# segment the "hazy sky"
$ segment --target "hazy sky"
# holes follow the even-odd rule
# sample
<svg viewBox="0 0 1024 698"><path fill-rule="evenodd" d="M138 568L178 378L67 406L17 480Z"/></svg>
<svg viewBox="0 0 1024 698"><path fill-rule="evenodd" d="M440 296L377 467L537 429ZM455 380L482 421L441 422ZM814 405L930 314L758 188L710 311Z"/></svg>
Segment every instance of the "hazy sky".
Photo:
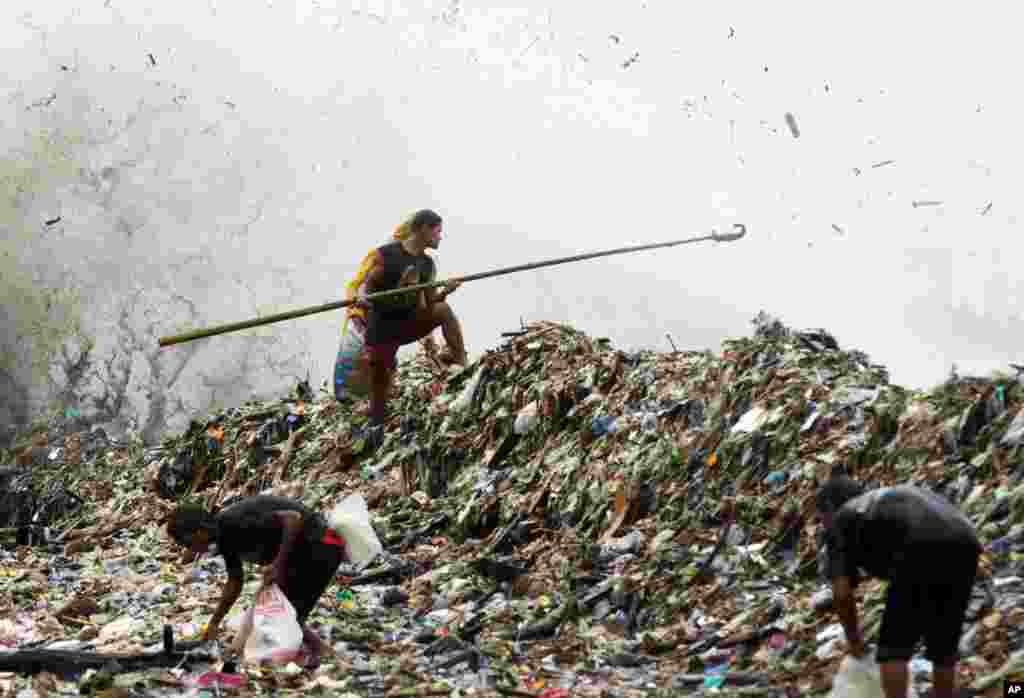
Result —
<svg viewBox="0 0 1024 698"><path fill-rule="evenodd" d="M160 83L166 104L188 104L188 115L145 136L176 155L172 192L159 193L162 217L139 211L140 229L111 243L128 265L209 252L216 262L193 293L209 325L249 318L260 308L286 309L335 299L362 255L410 211L431 206L445 217L445 238L437 261L444 276L609 248L682 238L741 221L749 227L746 240L728 245L706 243L587 262L467 284L450 299L464 325L471 354L485 351L522 320L560 320L626 347L669 349L666 333L682 348L718 348L721 339L749 334L751 318L762 308L796 327L828 327L844 347L864 349L901 384L922 388L943 379L954 361L964 371L986 371L1019 360L1020 183L1024 177L1015 14L1008 3L834 3L528 2L515 6L486 2L285 1L7 0L0 25L1 93L29 102L46 97L61 63L76 70L94 103L123 116L143 98L124 85ZM288 323L304 339L317 382L329 376L337 346L340 312ZM9 109L3 126L7 145L18 142L19 115ZM227 158L233 183L212 172ZM799 138L788 128L785 113L794 115ZM157 206L150 190L138 206ZM242 225L244 237L223 232Z"/></svg>

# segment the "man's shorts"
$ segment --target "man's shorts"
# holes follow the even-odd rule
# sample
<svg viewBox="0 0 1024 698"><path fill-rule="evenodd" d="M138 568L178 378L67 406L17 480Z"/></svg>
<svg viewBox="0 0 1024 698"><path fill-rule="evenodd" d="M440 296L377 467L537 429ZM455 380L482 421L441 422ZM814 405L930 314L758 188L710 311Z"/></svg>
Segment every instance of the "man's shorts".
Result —
<svg viewBox="0 0 1024 698"><path fill-rule="evenodd" d="M407 320L388 324L381 333L385 340L365 345L370 365L382 365L391 370L395 370L397 366L397 352L400 347L422 339L428 335L441 324L429 309L418 309L415 315Z"/></svg>
<svg viewBox="0 0 1024 698"><path fill-rule="evenodd" d="M287 576L282 590L296 610L298 623L304 623L335 576L342 562L347 560L344 541L328 530L320 540L312 541L299 539L289 556Z"/></svg>
<svg viewBox="0 0 1024 698"><path fill-rule="evenodd" d="M972 544L952 543L914 546L909 550L905 560L889 585L876 656L879 662L890 660L908 660L913 656L916 645L923 637L926 648L926 657L936 665L951 665L957 658L962 628L976 576L980 549Z"/></svg>

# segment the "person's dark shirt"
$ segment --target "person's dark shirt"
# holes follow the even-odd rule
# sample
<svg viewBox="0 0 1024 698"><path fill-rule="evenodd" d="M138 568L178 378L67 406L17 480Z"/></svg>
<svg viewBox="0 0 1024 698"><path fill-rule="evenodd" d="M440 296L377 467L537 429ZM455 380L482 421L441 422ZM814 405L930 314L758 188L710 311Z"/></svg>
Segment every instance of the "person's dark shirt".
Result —
<svg viewBox="0 0 1024 698"><path fill-rule="evenodd" d="M278 552L283 533L283 526L273 513L280 511L294 511L303 515L305 534L316 522L317 518L314 513L297 500L269 495L251 496L216 513L217 533L216 540L217 550L223 557L229 574L234 577L242 576L242 561L264 565L272 563Z"/></svg>
<svg viewBox="0 0 1024 698"><path fill-rule="evenodd" d="M831 579L847 575L855 585L859 580L859 569L874 577L890 580L900 571L902 562L914 546L955 545L981 547L973 525L954 505L940 495L918 487L904 485L873 490L849 501L834 514L833 525L826 534L827 546L827 576Z"/></svg>
<svg viewBox="0 0 1024 698"><path fill-rule="evenodd" d="M382 269L380 280L370 292L378 292L392 290L400 287L432 282L436 274L436 266L432 258L425 254L419 255L411 255L405 250L400 241L396 241L377 248ZM396 332L401 330L400 325L414 316L420 291L371 300L366 325L366 343L373 344L391 341L397 338Z"/></svg>

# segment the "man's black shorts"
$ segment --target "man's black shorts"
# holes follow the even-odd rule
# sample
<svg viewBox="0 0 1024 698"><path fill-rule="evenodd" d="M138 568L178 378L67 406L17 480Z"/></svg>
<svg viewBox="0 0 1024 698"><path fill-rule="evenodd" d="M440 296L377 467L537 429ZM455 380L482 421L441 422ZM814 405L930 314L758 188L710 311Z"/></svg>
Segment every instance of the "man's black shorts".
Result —
<svg viewBox="0 0 1024 698"><path fill-rule="evenodd" d="M287 577L282 590L297 611L297 619L300 624L304 623L324 592L333 580L341 564L346 558L345 549L341 545L315 540L300 538L289 555Z"/></svg>
<svg viewBox="0 0 1024 698"><path fill-rule="evenodd" d="M975 581L980 551L974 544L919 545L911 549L888 587L886 605L881 626L876 657L878 661L911 659L919 639L925 639L926 657L936 665L949 665L956 660L964 619Z"/></svg>

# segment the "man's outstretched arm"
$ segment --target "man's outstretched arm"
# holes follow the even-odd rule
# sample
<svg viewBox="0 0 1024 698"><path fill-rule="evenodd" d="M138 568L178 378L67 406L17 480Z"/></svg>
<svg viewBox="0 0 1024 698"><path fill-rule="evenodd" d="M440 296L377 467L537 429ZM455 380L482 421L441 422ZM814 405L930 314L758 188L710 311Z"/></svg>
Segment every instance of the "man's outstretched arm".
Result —
<svg viewBox="0 0 1024 698"><path fill-rule="evenodd" d="M216 638L219 633L220 625L241 594L244 582L244 572L240 561L228 561L228 579L222 590L221 598L208 623L202 639L208 641Z"/></svg>

